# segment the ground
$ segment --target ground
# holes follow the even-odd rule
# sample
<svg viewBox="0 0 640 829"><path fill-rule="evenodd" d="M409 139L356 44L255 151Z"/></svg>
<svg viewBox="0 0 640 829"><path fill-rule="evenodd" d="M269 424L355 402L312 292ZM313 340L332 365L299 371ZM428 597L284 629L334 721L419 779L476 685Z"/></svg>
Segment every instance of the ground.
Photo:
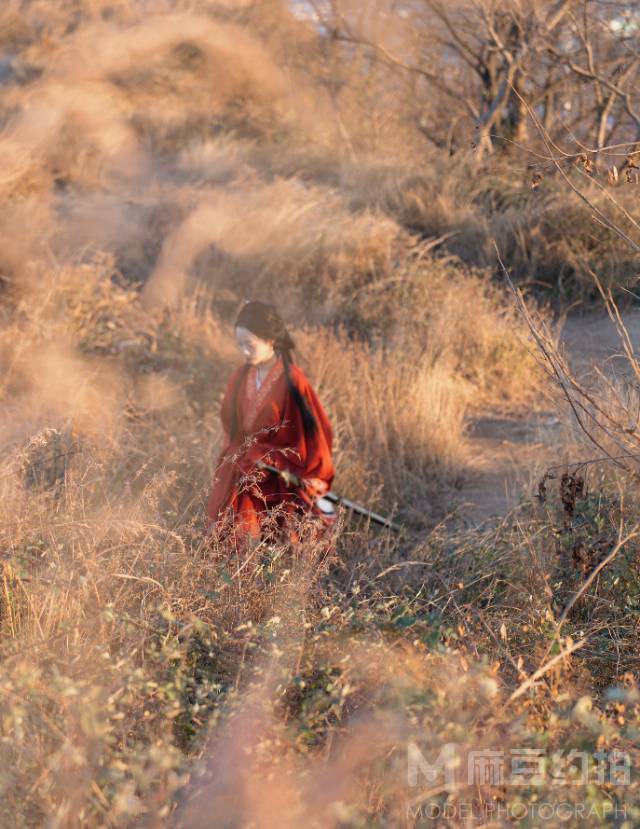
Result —
<svg viewBox="0 0 640 829"><path fill-rule="evenodd" d="M489 411L476 413L469 424L468 443L470 481L461 491L456 507L465 526L480 526L494 522L505 515L523 495L533 492L547 467L572 459L559 454L559 447L567 444L562 412L548 398L544 400L541 408L531 407L504 412ZM575 315L566 320L561 332L562 347L576 375L587 381L597 368L604 370L609 377L620 379L630 373L629 363L624 355L615 324L603 314ZM640 309L624 313L624 323L635 348L640 342Z"/></svg>

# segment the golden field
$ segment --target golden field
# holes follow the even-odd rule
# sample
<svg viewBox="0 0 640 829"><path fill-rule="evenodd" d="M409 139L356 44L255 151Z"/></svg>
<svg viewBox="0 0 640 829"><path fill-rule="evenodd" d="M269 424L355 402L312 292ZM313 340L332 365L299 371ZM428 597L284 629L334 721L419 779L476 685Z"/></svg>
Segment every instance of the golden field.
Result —
<svg viewBox="0 0 640 829"><path fill-rule="evenodd" d="M470 825L469 809L492 826L637 826L640 822L637 771L640 719L638 627L640 596L634 385L605 373L574 389L563 375L558 323L573 303L591 304L611 286L610 310L636 277L636 251L591 213L611 208L610 190L575 173L587 203L551 168L534 188L523 147L479 155L463 130L456 147L424 139L423 117L447 134L448 104L395 74L389 57L377 64L364 46L385 31L384 6L367 6L370 31L350 6L342 7L346 35L330 37L312 14L277 2L7 0L0 10L0 351L1 411L0 590L0 827L64 829L108 827L405 827ZM247 557L205 528L204 505L220 443L219 406L226 378L237 362L231 327L239 304L246 298L276 300L297 341L298 357L327 408L335 433L336 491L394 517L405 529L395 536L343 515L334 550L305 537L295 550L262 543ZM532 481L511 511L476 525L465 519L464 494L474 474L474 421L485 415L552 413L561 423L552 478L544 478L549 446L530 462ZM470 751L543 757L543 777L525 786L465 779ZM411 750L432 761L455 744L454 783L407 780ZM635 192L632 168L615 195L619 229L635 232ZM587 780L570 769L554 780L550 771L573 750L588 757ZM628 783L595 762L617 750L632 766ZM595 423L597 451L572 419L566 396ZM494 243L521 292L520 305L497 266ZM551 362L541 353L537 326L547 331ZM383 57L401 35L390 27ZM636 377L632 333L626 362ZM569 394L548 375L555 364ZM456 5L462 19L480 4Z"/></svg>

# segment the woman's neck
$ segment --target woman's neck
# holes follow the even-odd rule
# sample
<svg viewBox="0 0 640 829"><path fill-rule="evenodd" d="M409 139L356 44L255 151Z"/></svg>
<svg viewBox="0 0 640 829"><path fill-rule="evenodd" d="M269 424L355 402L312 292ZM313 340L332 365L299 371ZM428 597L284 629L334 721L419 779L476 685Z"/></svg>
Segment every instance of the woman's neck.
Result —
<svg viewBox="0 0 640 829"><path fill-rule="evenodd" d="M256 368L260 376L265 376L275 363L278 358L278 354L274 353L271 358L262 362L257 364Z"/></svg>

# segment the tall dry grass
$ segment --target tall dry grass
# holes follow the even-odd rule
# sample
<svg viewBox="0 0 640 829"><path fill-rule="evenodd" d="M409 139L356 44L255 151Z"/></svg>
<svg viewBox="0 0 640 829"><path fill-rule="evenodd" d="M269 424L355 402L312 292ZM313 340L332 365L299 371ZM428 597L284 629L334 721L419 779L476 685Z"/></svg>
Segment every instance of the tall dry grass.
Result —
<svg viewBox="0 0 640 829"><path fill-rule="evenodd" d="M137 291L109 278L111 262L102 260L56 273L44 294L39 283L6 308L3 350L13 418L5 424L1 506L3 667L2 706L3 820L19 826L166 826L315 821L317 825L417 825L417 805L478 798L467 789L412 790L406 783L406 753L412 741L434 760L445 743L454 743L464 765L468 752L490 744L516 747L536 740L523 710L517 717L507 698L543 661L557 634L551 621L551 579L564 578L554 544L563 507L550 498L547 511L526 508L518 519L484 535L451 537L444 531L396 540L350 525L331 550L309 538L296 551L268 542L248 551L204 532L203 507L219 437L214 400L235 357L223 325L191 302L165 313L144 310ZM454 356L468 363L475 352L487 372L504 370L464 338L452 341L441 318L460 303L444 299L434 307L424 359L397 364L397 352L314 329L297 330L301 358L326 404L336 428L336 456L341 490L389 509L397 503L403 521L417 529L430 524L445 483L460 471L459 438L474 373L462 380ZM611 732L609 713L587 715L586 702L574 710L542 687L534 709L558 724L548 731L555 746L629 743L623 729ZM605 549L618 519L613 495L577 507ZM590 692L585 664L567 656L552 676L570 700ZM598 626L615 593L603 593L597 615L573 620L558 642L577 624ZM586 663L605 687L618 676L595 660ZM34 409L35 389L59 383L60 396L49 392ZM478 309L485 286L471 277L459 290L475 290ZM610 575L633 582L631 558ZM564 788L561 797L578 800L582 789ZM74 362L56 363L63 343ZM629 636L621 615L617 635Z"/></svg>
<svg viewBox="0 0 640 829"><path fill-rule="evenodd" d="M464 478L466 417L472 406L530 400L539 377L510 304L483 272L488 219L478 217L460 180L440 174L409 184L405 165L420 143L398 110L381 119L371 107L381 87L344 74L344 64L280 4L82 2L69 6L34 0L0 9L0 41L13 66L0 95L3 211L0 221L0 497L0 660L0 813L3 826L58 827L285 825L418 826L415 805L459 800L514 802L514 793L489 787L413 791L406 782L406 750L412 739L433 759L447 742L456 742L462 764L473 747L536 745L543 721L551 745L628 746L634 734L619 722L623 703L630 728L638 718L633 677L624 678L626 699L575 703L593 687L590 670L603 688L635 666L631 631L613 581L600 588L598 609L556 625L549 585L558 575L558 529L610 550L622 508L612 492L574 507L596 531L566 525L560 500L536 510L530 505L494 531L458 537L433 527L450 506L451 489ZM296 550L272 540L247 550L204 529L204 503L220 441L218 409L224 382L236 359L228 322L245 294L277 300L299 342L301 362L325 401L336 432L337 489L399 517L411 532L397 539L348 521L329 550L310 533ZM594 635L616 601L612 638L624 657L580 661L568 639L586 626ZM422 237L453 231L457 255L435 256ZM603 784L586 792L600 811L623 791ZM631 547L616 572L631 597L635 578ZM558 795L572 802L586 793L566 786ZM547 647L567 654L547 669Z"/></svg>
<svg viewBox="0 0 640 829"><path fill-rule="evenodd" d="M618 695L594 706L589 699L594 675L607 688L622 666L607 661L631 634L617 586L632 590L635 557L630 549L599 588L597 605L583 603L560 632L554 627L551 601L571 596L563 550L570 553L573 533L604 548L616 537L619 512L614 495L574 502L576 524L566 527L566 503L549 496L545 507L526 511L494 532L467 538L437 535L404 548L373 542L363 556L365 535L350 539L339 563L331 552L309 541L293 552L277 545L259 545L246 557L202 533L202 527L179 504L180 478L166 469L146 477L144 455L131 459L126 503L113 497L120 478L86 449L69 468L64 485L53 492L4 489L3 548L13 554L3 562L3 664L2 695L3 821L20 826L155 826L298 825L301 820L328 827L347 822L377 826L420 825L418 806L494 801L514 809L522 791L465 785L468 751L540 746L540 721L544 721L546 745L555 750L631 749L638 702L630 673ZM576 631L600 631L605 620L612 637L609 649L586 650L559 662L522 706L508 699L548 657L555 643L570 649ZM407 749L412 742L433 762L446 744L454 744L459 770L455 785L408 786ZM551 802L591 803L594 810L586 825L597 825L601 815L612 814L610 796L619 797L631 808L635 791L619 786L587 789L568 783L535 790ZM633 671L628 655L621 665Z"/></svg>
<svg viewBox="0 0 640 829"><path fill-rule="evenodd" d="M532 157L526 155L494 160L486 166L479 166L471 153L452 161L432 152L424 165L417 167L408 162L401 166L373 157L363 156L358 163L348 166L342 180L354 205L376 206L407 229L426 238L442 238L442 247L471 266L486 268L499 275L495 254L496 242L514 280L546 299L558 302L561 307L576 301L589 302L600 298L590 272L597 270L603 284L612 288L618 297L636 282L637 272L632 253L614 232L592 220L592 209L573 192L553 169L532 172ZM577 165L569 165L568 172L571 180L609 219L620 220L626 230L632 226L612 205L609 194L602 189L607 170L604 165L592 179ZM614 196L633 219L637 220L635 185L621 183ZM533 173L541 174L540 181L532 188Z"/></svg>

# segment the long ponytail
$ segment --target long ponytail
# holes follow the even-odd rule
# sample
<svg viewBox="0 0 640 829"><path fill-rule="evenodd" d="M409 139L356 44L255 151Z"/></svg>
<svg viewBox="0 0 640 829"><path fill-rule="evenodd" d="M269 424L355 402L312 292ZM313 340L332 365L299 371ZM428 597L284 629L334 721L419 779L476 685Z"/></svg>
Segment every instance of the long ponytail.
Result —
<svg viewBox="0 0 640 829"><path fill-rule="evenodd" d="M291 358L290 348L279 352L283 362L288 388L296 404L300 410L306 435L311 438L316 434L318 427L316 420L309 407L308 401L295 384L292 379L290 374Z"/></svg>

